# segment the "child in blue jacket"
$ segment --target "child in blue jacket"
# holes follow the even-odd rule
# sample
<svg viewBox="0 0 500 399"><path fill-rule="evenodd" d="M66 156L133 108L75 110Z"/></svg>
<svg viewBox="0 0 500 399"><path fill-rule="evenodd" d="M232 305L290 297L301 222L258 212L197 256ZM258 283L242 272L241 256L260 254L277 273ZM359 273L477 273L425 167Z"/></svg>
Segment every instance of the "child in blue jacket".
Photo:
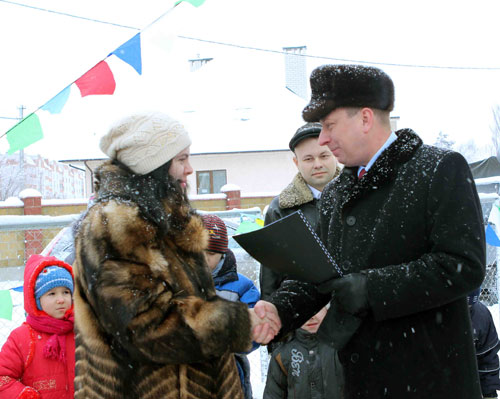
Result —
<svg viewBox="0 0 500 399"><path fill-rule="evenodd" d="M216 290L218 296L233 301L240 301L245 303L252 309L255 304L260 298L260 292L252 281L247 277L237 272L237 265L235 257L233 253L228 247L228 242L227 229L222 219L215 215L207 214L202 215L204 225L209 234L209 241L205 256L208 265L211 270ZM235 353L237 366L241 381L245 399L252 399L252 392L250 380L250 365L248 360L246 354ZM254 344L252 351L260 345Z"/></svg>

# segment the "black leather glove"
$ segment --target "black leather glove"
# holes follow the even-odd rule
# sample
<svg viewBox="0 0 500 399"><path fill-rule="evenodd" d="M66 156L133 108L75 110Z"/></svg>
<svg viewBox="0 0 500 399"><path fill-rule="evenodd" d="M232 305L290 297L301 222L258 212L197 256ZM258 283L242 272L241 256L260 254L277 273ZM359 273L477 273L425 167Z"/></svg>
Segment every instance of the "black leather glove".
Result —
<svg viewBox="0 0 500 399"><path fill-rule="evenodd" d="M339 309L354 315L358 315L366 311L369 307L367 289L367 278L365 274L359 273L353 273L339 278L333 279L321 284L317 287L319 292L324 294L332 292L332 299L335 304L337 304Z"/></svg>

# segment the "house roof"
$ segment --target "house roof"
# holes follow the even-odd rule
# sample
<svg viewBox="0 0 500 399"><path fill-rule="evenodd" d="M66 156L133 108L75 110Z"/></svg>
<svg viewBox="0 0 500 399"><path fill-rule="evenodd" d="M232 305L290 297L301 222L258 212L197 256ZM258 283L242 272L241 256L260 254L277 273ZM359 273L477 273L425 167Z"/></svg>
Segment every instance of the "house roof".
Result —
<svg viewBox="0 0 500 399"><path fill-rule="evenodd" d="M469 164L474 179L490 177L495 176L500 176L500 163L497 157L491 155L491 157L478 161Z"/></svg>
<svg viewBox="0 0 500 399"><path fill-rule="evenodd" d="M304 124L301 113L307 101L288 90L285 83L286 74L284 54L280 53L245 52L222 50L204 43L197 43L195 50L192 43L181 42L162 58L152 57L152 45L145 41L144 76L137 77L135 72L122 62L113 58L109 60L111 67L122 80L113 96L93 96L84 102L77 96L69 101L64 112L57 116L43 115L44 139L33 145L31 149L55 159L100 159L106 156L99 148L99 140L115 121L130 113L151 110L164 111L184 124L192 139L191 153L202 153L281 150L287 149L289 140L297 129ZM196 71L190 71L189 64L190 57L196 50L209 56L203 59L213 58ZM307 75L297 78L307 80Z"/></svg>
<svg viewBox="0 0 500 399"><path fill-rule="evenodd" d="M192 137L193 143L191 149L192 153L220 152L230 152L287 149L289 140L299 126L305 124L300 114L307 102L286 88L284 63L282 57L257 54L251 65L247 59L227 58L215 58L197 71L192 73L177 99L179 108L178 118L185 124Z"/></svg>

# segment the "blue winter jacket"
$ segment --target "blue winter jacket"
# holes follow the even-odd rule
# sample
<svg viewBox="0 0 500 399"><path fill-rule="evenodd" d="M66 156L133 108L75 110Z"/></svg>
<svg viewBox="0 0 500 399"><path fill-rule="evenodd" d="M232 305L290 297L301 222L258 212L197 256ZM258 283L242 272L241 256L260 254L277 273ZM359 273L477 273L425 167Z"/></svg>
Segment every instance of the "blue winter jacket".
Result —
<svg viewBox="0 0 500 399"><path fill-rule="evenodd" d="M218 296L231 301L240 301L246 303L250 309L254 307L256 303L260 298L260 292L252 281L247 277L237 272L237 266L235 257L232 251L228 249L224 256L216 267L212 272L212 275L216 290ZM250 364L245 354L235 354L238 370L242 384L243 391L246 399L252 399L252 391L250 381ZM261 345L254 342L251 351L249 353Z"/></svg>

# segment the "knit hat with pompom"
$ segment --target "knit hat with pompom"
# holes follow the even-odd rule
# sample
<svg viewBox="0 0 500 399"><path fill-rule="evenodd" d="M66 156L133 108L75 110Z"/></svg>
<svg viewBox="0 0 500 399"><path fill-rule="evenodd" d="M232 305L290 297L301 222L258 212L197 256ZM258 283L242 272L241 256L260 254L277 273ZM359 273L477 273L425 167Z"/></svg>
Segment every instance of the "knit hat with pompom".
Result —
<svg viewBox="0 0 500 399"><path fill-rule="evenodd" d="M69 289L73 295L74 288L73 279L69 271L64 268L57 266L48 266L43 269L39 274L36 281L35 288L35 298L38 310L43 310L40 301L40 297L52 289L58 287L65 287Z"/></svg>

